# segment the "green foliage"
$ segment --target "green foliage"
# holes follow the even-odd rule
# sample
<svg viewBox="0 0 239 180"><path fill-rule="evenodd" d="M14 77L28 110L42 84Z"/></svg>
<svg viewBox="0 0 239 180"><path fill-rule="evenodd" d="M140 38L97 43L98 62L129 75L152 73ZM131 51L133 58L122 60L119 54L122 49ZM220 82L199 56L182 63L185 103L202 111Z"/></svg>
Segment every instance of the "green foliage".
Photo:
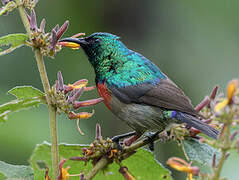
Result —
<svg viewBox="0 0 239 180"><path fill-rule="evenodd" d="M43 100L44 95L41 91L31 86L18 86L8 91L8 93L14 95L17 99L7 103L0 105L0 122L4 122L9 114L16 112L20 110L25 109L32 107L35 107L41 103L45 103L44 98Z"/></svg>
<svg viewBox="0 0 239 180"><path fill-rule="evenodd" d="M219 159L221 155L219 151L211 146L205 143L200 143L199 140L192 138L190 138L182 141L182 145L184 152L184 153L188 160L192 161L199 165L201 167L204 169L202 170L208 172L212 169L211 168L213 157L213 155L216 154L217 161ZM201 171L202 169L200 167Z"/></svg>
<svg viewBox="0 0 239 180"><path fill-rule="evenodd" d="M37 97L43 97L45 94L39 90L31 86L18 86L16 87L15 87L12 89L8 91L8 93L13 95L18 99L32 98Z"/></svg>
<svg viewBox="0 0 239 180"><path fill-rule="evenodd" d="M15 3L12 1L9 2L4 6L0 9L0 16L7 13L8 12L13 10L17 7Z"/></svg>
<svg viewBox="0 0 239 180"><path fill-rule="evenodd" d="M20 34L11 34L4 36L0 38L0 47L3 46L11 46L8 49L4 50L0 49L0 56L7 54L11 52L17 48L18 48L24 45L24 43L28 40L28 36L26 34L22 34L18 33Z"/></svg>
<svg viewBox="0 0 239 180"><path fill-rule="evenodd" d="M127 166L130 172L138 179L144 179L165 180L170 180L172 179L168 170L167 170L155 161L153 154L143 149L139 149L136 154L127 159L122 162L122 165ZM44 178L45 169L41 169L38 164L41 163L45 163L50 169L49 175L51 176L52 171L50 167L51 163L51 149L50 144L44 143L37 146L30 160L32 168L33 166L35 179L40 180ZM84 145L74 145L60 144L59 147L60 159L64 158L68 159L71 157L82 156L82 148L89 146ZM113 163L108 166L103 172L98 173L94 179L98 180L105 179L123 180L124 179L118 171L119 169L119 164ZM63 168L69 166L71 167L68 172L71 174L79 174L84 171L85 175L92 167L91 163L84 164L86 163L82 161L73 161L69 160L64 164ZM80 177L71 177L71 180L78 179Z"/></svg>
<svg viewBox="0 0 239 180"><path fill-rule="evenodd" d="M34 179L33 172L32 168L28 166L18 165L14 165L8 164L2 161L0 161L0 179L13 180L32 180ZM6 177L3 177L4 176Z"/></svg>

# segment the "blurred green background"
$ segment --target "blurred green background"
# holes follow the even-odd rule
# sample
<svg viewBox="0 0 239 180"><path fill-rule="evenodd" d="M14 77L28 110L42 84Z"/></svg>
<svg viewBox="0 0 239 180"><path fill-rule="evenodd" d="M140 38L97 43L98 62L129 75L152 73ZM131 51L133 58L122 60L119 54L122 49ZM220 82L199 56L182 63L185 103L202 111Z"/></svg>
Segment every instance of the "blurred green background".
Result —
<svg viewBox="0 0 239 180"><path fill-rule="evenodd" d="M235 77L239 77L239 25L238 21L239 13L239 0L215 0L209 1L205 0L195 1L186 0L176 1L161 0L157 1L129 1L111 0L93 1L51 0L49 1L39 1L36 10L39 24L42 18L46 18L47 22L46 28L49 32L57 24L63 24L65 20L70 20L70 26L64 37L70 36L79 32L84 32L88 35L94 32L110 32L121 36L123 42L130 48L139 52L153 61L174 81L179 85L192 100L194 106L201 101L212 89L214 85L218 84L223 92L228 81ZM0 159L9 163L20 164L26 164L36 144L49 140L48 113L46 107L40 105L40 108L16 113L10 116L8 122L0 125ZM4 103L14 98L5 94L8 90L18 85L31 85L42 90L40 79L31 48L23 47L8 55L0 57L0 104ZM103 104L95 105L96 113L94 117L81 121L80 126L86 135L82 137L77 130L76 122L68 120L63 114L58 119L59 142L76 143L90 143L94 138L95 124L100 122L104 136L112 136L131 130L114 117ZM89 79L90 85L94 85L94 73L82 50L76 51L65 48L53 59L45 59L50 82L53 84L56 78L57 71L61 70L66 83L71 83L77 80L85 78ZM25 32L17 11L13 11L9 16L0 16L0 37L9 33ZM168 157L182 155L182 151L173 143L164 145L158 144L156 148L158 157L163 164ZM239 179L237 175L239 155L232 154L226 164L223 173L231 180ZM96 98L97 91L85 93L82 99ZM175 179L186 179L178 176L178 173L174 173ZM91 111L93 108L81 109Z"/></svg>

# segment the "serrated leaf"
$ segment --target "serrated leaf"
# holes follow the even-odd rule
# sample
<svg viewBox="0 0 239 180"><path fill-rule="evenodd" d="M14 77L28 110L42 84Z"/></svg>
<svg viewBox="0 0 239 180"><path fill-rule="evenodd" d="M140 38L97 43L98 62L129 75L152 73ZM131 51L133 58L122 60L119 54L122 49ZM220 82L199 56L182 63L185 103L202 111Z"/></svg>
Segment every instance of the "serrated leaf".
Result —
<svg viewBox="0 0 239 180"><path fill-rule="evenodd" d="M165 180L170 180L172 179L168 170L163 167L154 160L153 154L143 149L139 149L136 154L125 160L121 163L125 166L127 166L131 174L137 179L144 179ZM31 166L33 166L35 179L43 180L44 176L45 170L40 168L38 164L44 164L50 168L49 176L52 172L51 168L51 149L50 144L44 143L39 145L35 148L34 152L30 159ZM68 159L71 157L82 156L82 148L89 146L84 145L74 145L60 144L59 149L60 159L64 158ZM107 179L122 180L124 179L118 171L119 169L119 165L115 163L109 165L103 174L103 172L99 172L94 179L97 180ZM78 174L84 171L86 175L86 173L92 168L92 164L90 163L85 164L84 162L80 161L67 161L64 165L64 167L70 166L71 168L67 171L71 174ZM71 177L71 180L78 180L80 177Z"/></svg>
<svg viewBox="0 0 239 180"><path fill-rule="evenodd" d="M189 161L193 161L197 163L200 167L204 167L205 168L202 168L208 172L210 171L211 164L212 166L213 155L216 154L216 158L217 160L219 159L221 155L219 151L213 147L205 143L201 143L198 139L190 138L191 139L186 139L182 141L182 144L185 156L186 156Z"/></svg>
<svg viewBox="0 0 239 180"><path fill-rule="evenodd" d="M0 38L0 47L3 46L9 46L11 47L5 50L1 51L0 52L0 56L3 55L7 54L11 52L17 48L21 47L28 39L28 36L26 34L22 34L20 33L18 34L11 34L1 37Z"/></svg>
<svg viewBox="0 0 239 180"><path fill-rule="evenodd" d="M14 112L16 112L20 110L27 109L31 107L35 107L42 103L41 99L37 98L28 98L26 99L20 99L14 100L10 102L0 105L0 122L5 122L8 115Z"/></svg>
<svg viewBox="0 0 239 180"><path fill-rule="evenodd" d="M7 103L0 105L0 122L5 122L8 115L14 112L25 109L38 106L41 103L46 103L45 99L44 101L44 96L45 94L39 90L31 86L18 86L8 91L9 94L14 95L17 99Z"/></svg>
<svg viewBox="0 0 239 180"><path fill-rule="evenodd" d="M14 1L11 1L9 2L4 6L0 9L0 16L7 13L8 12L9 12L16 8L17 6Z"/></svg>
<svg viewBox="0 0 239 180"><path fill-rule="evenodd" d="M13 95L18 99L30 98L39 97L43 97L45 94L41 91L40 90L35 88L31 86L18 86L16 87L15 87L12 89L8 91L8 93Z"/></svg>
<svg viewBox="0 0 239 180"><path fill-rule="evenodd" d="M33 171L31 167L22 165L14 165L6 163L2 161L0 161L0 174L4 175L6 179L7 180L33 180L34 178Z"/></svg>

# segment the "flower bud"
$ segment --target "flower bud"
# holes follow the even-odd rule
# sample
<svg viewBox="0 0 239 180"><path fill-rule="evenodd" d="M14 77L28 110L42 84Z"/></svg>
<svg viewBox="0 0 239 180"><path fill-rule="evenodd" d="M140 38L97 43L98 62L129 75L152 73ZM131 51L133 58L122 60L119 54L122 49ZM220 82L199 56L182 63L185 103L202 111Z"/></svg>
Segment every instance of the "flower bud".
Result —
<svg viewBox="0 0 239 180"><path fill-rule="evenodd" d="M36 15L34 10L31 10L31 14L30 23L30 28L32 31L36 31L37 29L37 24Z"/></svg>
<svg viewBox="0 0 239 180"><path fill-rule="evenodd" d="M120 167L119 171L123 176L126 180L136 180L129 172L127 167L125 166L121 167Z"/></svg>
<svg viewBox="0 0 239 180"><path fill-rule="evenodd" d="M96 137L95 138L96 140L100 140L102 138L101 133L101 128L99 124L97 122L96 127Z"/></svg>
<svg viewBox="0 0 239 180"><path fill-rule="evenodd" d="M63 91L64 90L64 86L63 77L61 71L58 71L57 78L58 76L58 87L57 91L60 90L58 91Z"/></svg>
<svg viewBox="0 0 239 180"><path fill-rule="evenodd" d="M69 21L68 20L64 22L64 23L57 32L57 42L65 32L67 29L69 25Z"/></svg>
<svg viewBox="0 0 239 180"><path fill-rule="evenodd" d="M206 96L195 108L195 109L198 113L200 111L206 106L210 103L210 100L208 96Z"/></svg>
<svg viewBox="0 0 239 180"><path fill-rule="evenodd" d="M101 98L94 99L83 101L75 101L73 105L74 109L78 109L80 107L86 107L90 106L95 105L103 101L103 98L99 97Z"/></svg>
<svg viewBox="0 0 239 180"><path fill-rule="evenodd" d="M45 33L45 28L46 20L43 18L40 25L40 31L43 33Z"/></svg>

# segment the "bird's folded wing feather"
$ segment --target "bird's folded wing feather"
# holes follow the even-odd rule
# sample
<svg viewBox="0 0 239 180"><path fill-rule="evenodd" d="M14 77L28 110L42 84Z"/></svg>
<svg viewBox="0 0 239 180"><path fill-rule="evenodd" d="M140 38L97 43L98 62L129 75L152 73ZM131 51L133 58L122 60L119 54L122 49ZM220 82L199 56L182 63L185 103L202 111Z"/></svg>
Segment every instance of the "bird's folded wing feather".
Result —
<svg viewBox="0 0 239 180"><path fill-rule="evenodd" d="M108 86L108 87L116 97L125 103L136 103L149 105L167 109L180 111L195 116L200 116L194 109L188 97L184 94L182 90L175 85L171 80L167 78L168 79L161 79L158 83L153 85L149 83L140 84L135 86L130 86L119 88L115 86Z"/></svg>

